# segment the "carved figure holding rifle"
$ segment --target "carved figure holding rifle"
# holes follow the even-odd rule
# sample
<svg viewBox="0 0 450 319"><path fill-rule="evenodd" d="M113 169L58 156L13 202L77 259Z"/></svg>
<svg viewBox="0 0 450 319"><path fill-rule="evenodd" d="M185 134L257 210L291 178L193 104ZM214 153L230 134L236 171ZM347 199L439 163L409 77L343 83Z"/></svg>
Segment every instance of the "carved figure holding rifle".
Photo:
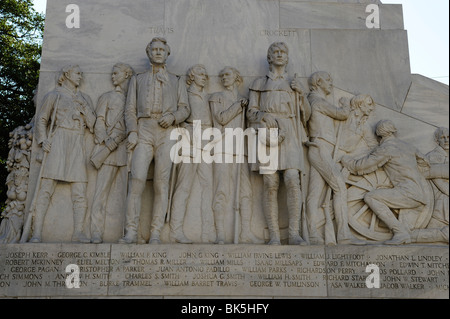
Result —
<svg viewBox="0 0 450 319"><path fill-rule="evenodd" d="M237 150L237 143L233 147L233 159L232 163L214 163L214 191L213 208L217 233L217 244L225 244L225 229L224 225L226 212L234 205L235 212L234 219L235 226L234 243L264 243L264 241L256 237L251 230L252 204L252 190L250 182L250 174L248 162L245 161L244 150L244 144L240 150ZM226 67L220 71L219 76L225 91L214 93L211 97L209 102L213 118L214 127L218 128L224 135L227 128L235 129L240 128L245 129L245 112L248 105L248 99L239 95L238 87L242 84L243 80L238 70L232 67ZM240 235L238 225L239 221L241 225L240 230Z"/></svg>
<svg viewBox="0 0 450 319"><path fill-rule="evenodd" d="M254 81L250 87L249 104L247 115L249 120L254 123L258 123L268 129L278 129L279 135L285 138L278 138L278 145L266 144L267 148L274 147L278 149L278 164L274 172L263 173L264 193L264 212L269 230L269 245L281 245L280 230L278 220L278 192L280 184L280 174L282 174L287 191L287 201L289 220L289 245L303 245L307 243L300 234L300 227L302 211L302 194L300 174L304 171L304 162L302 142L306 137L304 133L304 126L310 115L310 107L300 81L296 78L290 83L286 69L289 59L289 51L287 45L282 42L275 42L269 48L267 54L267 60L269 64L269 73L265 76Z"/></svg>
<svg viewBox="0 0 450 319"><path fill-rule="evenodd" d="M340 128L336 133L334 121L339 121L339 128L350 115L350 106L343 104L344 100L340 100L341 106L337 107L326 99L333 93L333 84L330 74L320 71L310 75L309 82L311 92L308 96L312 112L308 125L310 137L308 157L311 164L309 187L307 202L308 219L310 223L310 240L312 244L324 244L323 238L319 234L317 228L319 214L319 209L323 207L326 221L325 226L325 244L350 244L364 245L365 242L354 237L350 232L348 223L347 190L344 177L341 171L341 167L337 162L335 157L339 148ZM334 234L334 228L332 224L329 206L332 192L333 196L332 200L337 226L337 235ZM321 191L325 189L325 194Z"/></svg>
<svg viewBox="0 0 450 319"><path fill-rule="evenodd" d="M86 194L88 178L87 174L84 138L86 127L92 134L96 118L90 98L78 90L83 76L80 67L76 66L67 66L62 69L58 82L58 87L46 95L42 105L36 116L35 133L37 143L45 153L42 162L42 174L39 178L36 190L37 194L36 200L32 207L35 212L31 242L38 243L42 240L41 235L45 217L58 181L70 183L74 218L74 230L72 241L85 243L90 241L83 232L83 227L87 211L87 201ZM26 237L27 230L25 228L23 238Z"/></svg>

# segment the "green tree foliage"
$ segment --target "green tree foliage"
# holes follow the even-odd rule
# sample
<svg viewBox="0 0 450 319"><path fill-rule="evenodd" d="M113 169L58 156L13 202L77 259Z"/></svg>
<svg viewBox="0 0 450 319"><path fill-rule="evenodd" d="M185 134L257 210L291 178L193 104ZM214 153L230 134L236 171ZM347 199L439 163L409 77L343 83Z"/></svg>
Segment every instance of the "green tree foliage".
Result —
<svg viewBox="0 0 450 319"><path fill-rule="evenodd" d="M31 121L35 111L33 100L34 92L38 83L40 64L41 49L44 25L44 16L35 11L31 0L0 0L0 7L0 208L6 200L6 183L7 172L5 164L9 151L8 145L9 133L19 126L27 124Z"/></svg>

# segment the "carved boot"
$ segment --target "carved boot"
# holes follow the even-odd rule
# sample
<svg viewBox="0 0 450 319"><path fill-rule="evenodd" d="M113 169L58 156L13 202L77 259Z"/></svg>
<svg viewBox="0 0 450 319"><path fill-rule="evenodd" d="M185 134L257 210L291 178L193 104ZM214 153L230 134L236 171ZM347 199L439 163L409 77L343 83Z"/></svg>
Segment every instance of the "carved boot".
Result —
<svg viewBox="0 0 450 319"><path fill-rule="evenodd" d="M51 195L54 191L50 190L51 186L46 185L45 180L44 180L39 191L38 198L35 209L35 214L33 217L33 230L32 237L30 240L31 243L39 243L43 240L41 238L45 216L49 206L50 202Z"/></svg>
<svg viewBox="0 0 450 319"><path fill-rule="evenodd" d="M384 244L391 245L398 245L407 244L411 243L411 237L408 228L404 225L396 218L392 212L387 206L371 196L369 192L364 199L367 204L372 210L387 226L394 234L391 240L385 241Z"/></svg>
<svg viewBox="0 0 450 319"><path fill-rule="evenodd" d="M160 232L155 231L153 232L152 232L149 242L149 244L156 245L162 244L161 243L160 236Z"/></svg>
<svg viewBox="0 0 450 319"><path fill-rule="evenodd" d="M132 182L133 186L130 189L130 193L127 198L127 205L125 219L125 236L117 241L121 244L132 244L137 243L137 232L139 220L140 204L140 197L139 193L136 189L144 187L146 185L141 181L133 178ZM135 191L133 194L133 188Z"/></svg>
<svg viewBox="0 0 450 319"><path fill-rule="evenodd" d="M190 239L185 236L183 229L184 216L182 217L176 216L176 214L173 214L170 223L170 235L171 241L182 244L191 244L193 243Z"/></svg>
<svg viewBox="0 0 450 319"><path fill-rule="evenodd" d="M202 208L202 228L201 239L203 243L215 243L217 240L216 228L214 215L210 207L209 210ZM224 225L223 221L221 225ZM221 237L224 239L224 236Z"/></svg>
<svg viewBox="0 0 450 319"><path fill-rule="evenodd" d="M132 178L130 182L129 191L127 198L126 206L125 223L125 236L119 240L119 243L124 244L132 244L137 243L137 236L141 206L141 197L143 192L145 188L146 181L135 178Z"/></svg>
<svg viewBox="0 0 450 319"><path fill-rule="evenodd" d="M41 211L36 211L36 213L34 217L33 230L32 237L30 240L31 243L41 243L41 235L44 221L45 213Z"/></svg>
<svg viewBox="0 0 450 319"><path fill-rule="evenodd" d="M124 232L126 232L125 236L120 239L119 239L118 243L123 244L130 244L137 243L137 234L136 230L129 228Z"/></svg>
<svg viewBox="0 0 450 319"><path fill-rule="evenodd" d="M449 242L448 231L449 227L447 226L441 229L418 229L414 230L411 232L411 236L412 242L421 243L425 243L444 242L448 243Z"/></svg>
<svg viewBox="0 0 450 319"><path fill-rule="evenodd" d="M398 230L392 229L392 230L394 233L394 235L391 240L385 241L384 244L389 245L399 245L408 244L412 242L411 237L407 231L402 230Z"/></svg>
<svg viewBox="0 0 450 319"><path fill-rule="evenodd" d="M215 222L216 235L216 239L214 243L217 244L221 245L225 244L225 235L224 222L223 213L224 211L222 206L220 205L215 205L213 210L214 214Z"/></svg>
<svg viewBox="0 0 450 319"><path fill-rule="evenodd" d="M98 244L102 243L103 242L102 237L103 236L99 233L96 232L92 234L91 243Z"/></svg>
<svg viewBox="0 0 450 319"><path fill-rule="evenodd" d="M264 212L269 231L270 241L269 239L268 245L281 245L280 237L280 233L278 219L278 210L277 195L278 189L268 188L270 189L265 190L264 203Z"/></svg>
<svg viewBox="0 0 450 319"><path fill-rule="evenodd" d="M86 207L75 207L74 210L74 232L72 236L72 242L86 243L90 243L90 239L86 237L86 236L83 231L83 227L84 221L86 215L87 209Z"/></svg>
<svg viewBox="0 0 450 319"><path fill-rule="evenodd" d="M241 221L241 227L240 240L242 243L251 244L263 244L265 241L261 239L254 235L252 231L251 232L250 220L245 218Z"/></svg>
<svg viewBox="0 0 450 319"><path fill-rule="evenodd" d="M345 189L345 183L339 192L335 192L333 196L333 205L335 212L335 216L337 224L337 243L340 245L365 245L368 243L364 240L358 239L351 233L348 220L347 192Z"/></svg>
<svg viewBox="0 0 450 319"><path fill-rule="evenodd" d="M172 241L175 241L176 243L185 244L192 244L193 242L188 238L187 238L182 230L177 230L179 231L175 231L171 232L170 236Z"/></svg>
<svg viewBox="0 0 450 319"><path fill-rule="evenodd" d="M224 228L223 221L219 221L216 226L216 232L217 232L215 244L217 244L221 245L225 244L225 233Z"/></svg>
<svg viewBox="0 0 450 319"><path fill-rule="evenodd" d="M287 191L289 219L289 245L307 245L307 243L300 235L301 206L301 192L299 184L295 183L294 185L287 185Z"/></svg>
<svg viewBox="0 0 450 319"><path fill-rule="evenodd" d="M377 213L378 217L383 221L394 234L394 236L389 240L384 242L384 244L389 245L399 245L408 244L412 242L410 234L406 226L400 223L400 221L394 216L383 211L381 214Z"/></svg>
<svg viewBox="0 0 450 319"><path fill-rule="evenodd" d="M217 244L221 245L225 244L225 237L224 214L225 210L226 212L225 205L226 199L224 195L220 193L215 195L213 203L213 214L215 223L216 237L214 243Z"/></svg>
<svg viewBox="0 0 450 319"><path fill-rule="evenodd" d="M241 223L240 242L248 244L263 244L264 240L261 239L254 235L251 229L251 219L252 215L251 204L250 200L247 198L243 198L241 201L241 208L240 212L241 216Z"/></svg>

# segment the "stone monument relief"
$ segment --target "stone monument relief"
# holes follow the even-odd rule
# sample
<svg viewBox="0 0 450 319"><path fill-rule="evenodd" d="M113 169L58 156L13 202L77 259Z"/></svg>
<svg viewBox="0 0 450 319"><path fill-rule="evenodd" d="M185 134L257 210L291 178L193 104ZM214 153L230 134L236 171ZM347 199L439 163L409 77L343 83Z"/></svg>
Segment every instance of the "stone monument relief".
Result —
<svg viewBox="0 0 450 319"><path fill-rule="evenodd" d="M300 297L448 298L449 190L448 87L410 72L407 42L400 5L385 5L377 1L284 1L238 0L193 0L77 1L81 18L80 27L68 27L65 1L48 0L36 116L30 124L11 132L7 204L1 225L0 297L116 296L219 296ZM366 23L368 4L374 4L379 10L381 24L374 29ZM77 288L66 281L68 264L79 280ZM379 285L368 285L369 267L375 267ZM429 109L434 100L420 96L425 89L436 96L436 105Z"/></svg>

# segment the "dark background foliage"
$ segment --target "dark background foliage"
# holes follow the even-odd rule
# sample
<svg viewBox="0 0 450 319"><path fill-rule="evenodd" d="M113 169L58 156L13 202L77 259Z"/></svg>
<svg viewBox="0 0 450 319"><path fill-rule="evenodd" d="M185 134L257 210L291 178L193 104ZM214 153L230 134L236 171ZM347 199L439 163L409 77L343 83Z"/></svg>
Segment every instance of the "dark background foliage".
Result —
<svg viewBox="0 0 450 319"><path fill-rule="evenodd" d="M0 7L0 206L2 210L6 199L6 193L7 189L5 184L8 173L5 164L9 151L8 145L9 133L19 126L28 124L33 117L35 110L33 99L35 90L38 84L42 41L44 26L44 16L35 11L31 0L0 0Z"/></svg>

